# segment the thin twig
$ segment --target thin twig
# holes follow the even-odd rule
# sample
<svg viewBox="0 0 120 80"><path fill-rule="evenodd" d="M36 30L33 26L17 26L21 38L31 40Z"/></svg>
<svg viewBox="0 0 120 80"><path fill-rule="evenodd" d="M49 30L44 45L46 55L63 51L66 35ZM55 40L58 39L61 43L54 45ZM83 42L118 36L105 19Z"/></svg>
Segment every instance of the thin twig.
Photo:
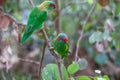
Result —
<svg viewBox="0 0 120 80"><path fill-rule="evenodd" d="M8 17L11 22L15 22L18 26L26 26L26 25L22 23L17 21L14 17L9 14L6 14L5 12L4 16Z"/></svg>
<svg viewBox="0 0 120 80"><path fill-rule="evenodd" d="M79 45L83 37L84 31L84 29L89 18L91 16L95 9L97 4L97 0L95 0L93 4L94 4L92 8L91 9L88 14L82 27L82 29L80 33L80 35L77 42L75 55L75 61L77 61L78 57Z"/></svg>
<svg viewBox="0 0 120 80"><path fill-rule="evenodd" d="M61 11L65 9L65 8L74 4L77 5L82 5L87 3L87 1L81 1L76 3L75 1L73 2L72 0L70 1L66 4L62 6Z"/></svg>
<svg viewBox="0 0 120 80"><path fill-rule="evenodd" d="M37 61L32 60L28 59L18 58L18 60L26 63L30 63L34 64L39 65L39 62Z"/></svg>
<svg viewBox="0 0 120 80"><path fill-rule="evenodd" d="M44 58L46 45L46 42L44 40L43 51L42 49L43 53L42 51L42 57L40 61L39 69L38 74L38 79L41 79L42 65Z"/></svg>
<svg viewBox="0 0 120 80"><path fill-rule="evenodd" d="M56 4L57 8L56 6L56 18L54 22L54 26L56 31L57 31L57 35L60 31L60 7L61 9L60 4L60 0L54 0Z"/></svg>
<svg viewBox="0 0 120 80"><path fill-rule="evenodd" d="M58 63L58 69L59 69L60 76L61 80L65 80L63 79L63 75L62 75L62 64L61 64L61 61L59 61L59 59L57 59L58 62L57 63ZM60 60L61 60L61 59Z"/></svg>
<svg viewBox="0 0 120 80"><path fill-rule="evenodd" d="M30 5L31 5L32 9L34 6L34 5L32 0L28 0Z"/></svg>
<svg viewBox="0 0 120 80"><path fill-rule="evenodd" d="M54 51L52 46L46 33L44 29L41 30L41 31L45 39L50 51L51 55L52 55L57 59L61 58L54 52Z"/></svg>

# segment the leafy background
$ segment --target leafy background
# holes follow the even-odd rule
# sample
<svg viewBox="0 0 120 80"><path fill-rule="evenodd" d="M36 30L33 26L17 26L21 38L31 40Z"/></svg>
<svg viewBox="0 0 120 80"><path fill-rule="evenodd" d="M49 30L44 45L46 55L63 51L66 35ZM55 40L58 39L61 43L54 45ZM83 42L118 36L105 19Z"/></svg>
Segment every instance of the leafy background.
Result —
<svg viewBox="0 0 120 80"><path fill-rule="evenodd" d="M79 52L78 50L78 55L80 59L81 70L77 71L74 75L75 76L81 75L92 76L97 76L98 74L94 72L97 69L102 71L101 75L108 75L110 78L110 80L120 80L120 34L119 36L120 28L120 1L118 0L109 0L109 3L106 7L102 7L98 2L95 9L92 14L89 18L84 28L84 32L83 37L79 45L80 45ZM17 42L18 33L16 30L15 24L12 23L10 19L3 16L3 12L12 16L19 22L23 24L26 24L28 16L32 8L29 3L28 0L0 0L0 9L1 7L0 14L0 52L1 56L0 61L0 69L1 67L0 76L0 80L33 80L37 79L38 67L36 64L27 63L19 60L17 57L38 61L41 59L42 48L44 40L44 39L41 33L36 31L31 37L24 45L20 46L18 40ZM94 0L56 0L54 1L58 3L59 9L58 9L50 13L45 23L45 29L49 37L50 41L52 41L56 35L60 32L64 32L68 35L71 53L69 56L69 62L65 61L65 65L66 67L74 61L74 59L76 48L77 41L80 35L79 34L82 29L82 27L86 18L94 3ZM49 50L47 48L46 50L43 67L48 64L51 63L56 63L54 58L53 56L49 54ZM34 4L37 5L44 1L45 0L33 0ZM22 27L21 24L18 28L20 34L22 34ZM74 68L72 71L73 71L74 74ZM5 62L4 64L2 63Z"/></svg>

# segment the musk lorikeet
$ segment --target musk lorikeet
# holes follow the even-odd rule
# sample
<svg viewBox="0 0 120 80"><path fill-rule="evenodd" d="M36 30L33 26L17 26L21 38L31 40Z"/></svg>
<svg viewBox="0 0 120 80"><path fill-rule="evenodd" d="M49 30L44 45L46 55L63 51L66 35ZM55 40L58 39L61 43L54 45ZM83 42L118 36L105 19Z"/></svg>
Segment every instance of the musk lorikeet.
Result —
<svg viewBox="0 0 120 80"><path fill-rule="evenodd" d="M43 28L43 23L47 17L48 15L48 11L52 11L56 6L56 4L52 1L44 1L43 3L33 8L29 16L28 20L27 25L23 34L23 36L20 42L20 44L24 44L26 40L30 37L35 30L39 30Z"/></svg>
<svg viewBox="0 0 120 80"><path fill-rule="evenodd" d="M54 39L53 43L52 43L55 50L62 58L67 57L69 49L68 38L66 34L65 33L62 33L58 34L58 36Z"/></svg>

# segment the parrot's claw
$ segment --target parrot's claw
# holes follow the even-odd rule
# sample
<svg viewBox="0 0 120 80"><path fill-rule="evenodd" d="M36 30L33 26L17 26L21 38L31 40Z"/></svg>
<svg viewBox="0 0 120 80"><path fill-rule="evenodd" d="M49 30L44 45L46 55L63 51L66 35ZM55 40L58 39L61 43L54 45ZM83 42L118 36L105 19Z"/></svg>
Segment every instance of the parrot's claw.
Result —
<svg viewBox="0 0 120 80"><path fill-rule="evenodd" d="M54 50L54 47L50 47L49 50Z"/></svg>

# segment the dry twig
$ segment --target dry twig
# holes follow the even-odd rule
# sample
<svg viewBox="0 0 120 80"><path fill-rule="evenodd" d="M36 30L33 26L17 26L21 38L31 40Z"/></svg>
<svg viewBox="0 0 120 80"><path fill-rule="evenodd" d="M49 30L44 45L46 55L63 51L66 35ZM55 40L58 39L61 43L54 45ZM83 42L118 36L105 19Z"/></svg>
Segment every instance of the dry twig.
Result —
<svg viewBox="0 0 120 80"><path fill-rule="evenodd" d="M3 14L6 16L12 21L10 22L15 22L15 24L17 24L19 26L26 26L26 25L22 23L17 21L14 17L8 14Z"/></svg>
<svg viewBox="0 0 120 80"><path fill-rule="evenodd" d="M54 24L55 30L57 31L57 35L60 31L60 0L55 0L56 6L57 4L56 11L56 18L54 22L55 26Z"/></svg>
<svg viewBox="0 0 120 80"><path fill-rule="evenodd" d="M42 66L44 58L46 45L46 44L45 40L44 43L42 53L42 57L41 57L39 69L38 74L39 79L41 79Z"/></svg>
<svg viewBox="0 0 120 80"><path fill-rule="evenodd" d="M18 58L18 60L26 63L30 63L34 64L39 65L39 62L37 61L32 60L28 59Z"/></svg>
<svg viewBox="0 0 120 80"><path fill-rule="evenodd" d="M84 31L84 29L89 18L91 16L95 9L97 4L97 0L95 0L93 4L94 4L92 8L91 9L88 14L82 27L82 29L80 33L80 35L77 42L76 47L75 57L75 61L77 61L78 57L79 45L83 37Z"/></svg>
<svg viewBox="0 0 120 80"><path fill-rule="evenodd" d="M34 7L33 1L32 0L28 0L28 1L32 8Z"/></svg>

